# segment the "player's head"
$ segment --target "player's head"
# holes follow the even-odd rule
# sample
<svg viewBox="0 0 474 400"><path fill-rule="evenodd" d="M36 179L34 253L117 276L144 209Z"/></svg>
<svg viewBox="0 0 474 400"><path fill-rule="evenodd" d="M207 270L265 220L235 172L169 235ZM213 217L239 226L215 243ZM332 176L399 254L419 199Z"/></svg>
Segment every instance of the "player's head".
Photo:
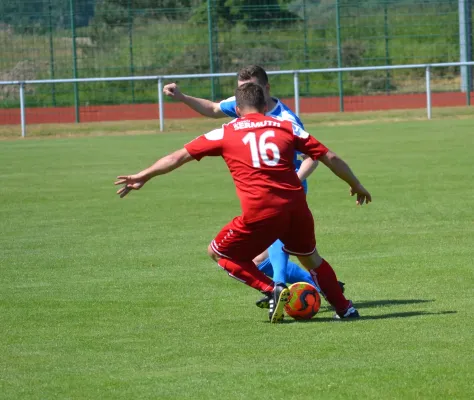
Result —
<svg viewBox="0 0 474 400"><path fill-rule="evenodd" d="M266 111L267 107L263 88L259 84L252 82L247 82L237 87L235 92L236 104L236 110L238 115L243 116L249 113L254 113L256 112L264 114Z"/></svg>
<svg viewBox="0 0 474 400"><path fill-rule="evenodd" d="M270 97L270 87L267 74L265 70L261 67L257 65L249 65L239 70L238 75L238 86L242 85L249 82L257 83L264 88L264 92L266 100L268 101Z"/></svg>

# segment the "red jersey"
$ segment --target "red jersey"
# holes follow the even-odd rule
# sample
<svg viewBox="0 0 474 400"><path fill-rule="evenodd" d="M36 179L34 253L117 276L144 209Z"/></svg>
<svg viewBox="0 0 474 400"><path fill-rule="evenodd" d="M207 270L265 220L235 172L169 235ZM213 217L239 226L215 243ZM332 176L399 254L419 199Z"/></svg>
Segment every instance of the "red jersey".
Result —
<svg viewBox="0 0 474 400"><path fill-rule="evenodd" d="M241 203L244 221L249 222L258 221L279 213L285 207L292 207L305 200L305 194L301 182L296 174L293 159L295 149L316 159L326 154L328 149L322 144L302 129L288 121L281 121L274 118L257 113L252 113L197 138L184 146L192 157L198 160L206 156L222 156L228 167L234 181L237 193Z"/></svg>

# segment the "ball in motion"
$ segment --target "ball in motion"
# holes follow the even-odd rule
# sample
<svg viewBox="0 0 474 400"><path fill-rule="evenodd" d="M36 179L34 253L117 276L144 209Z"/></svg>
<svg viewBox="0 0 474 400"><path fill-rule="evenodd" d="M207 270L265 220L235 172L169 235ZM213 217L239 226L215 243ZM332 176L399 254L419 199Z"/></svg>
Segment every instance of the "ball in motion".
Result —
<svg viewBox="0 0 474 400"><path fill-rule="evenodd" d="M288 315L296 320L308 320L318 313L320 308L321 300L320 296L316 288L310 284L305 282L299 282L293 284L289 287L290 295L288 302L285 306L285 310Z"/></svg>

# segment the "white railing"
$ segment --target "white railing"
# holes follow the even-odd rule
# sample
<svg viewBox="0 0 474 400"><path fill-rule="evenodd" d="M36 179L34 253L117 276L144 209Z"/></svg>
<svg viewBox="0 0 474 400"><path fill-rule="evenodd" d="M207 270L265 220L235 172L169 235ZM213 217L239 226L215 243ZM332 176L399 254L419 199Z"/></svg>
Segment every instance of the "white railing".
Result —
<svg viewBox="0 0 474 400"><path fill-rule="evenodd" d="M89 78L41 80L11 81L0 81L0 85L19 85L21 121L21 131L22 137L26 137L26 128L25 85L36 84L71 83L102 82L127 81L140 81L144 80L153 81L157 81L158 99L158 111L160 126L160 131L164 131L163 84L163 80L171 80L189 78L201 78L228 77L237 76L237 73L211 73L207 74L193 74L141 76ZM313 69L274 71L268 71L268 75L286 75L293 74L294 78L294 89L295 111L296 115L299 115L299 75L311 73L326 73L333 72L337 73L361 71L373 71L424 68L426 72L425 76L426 88L426 100L427 118L431 119L432 114L431 95L431 70L434 68L455 66L460 67L474 66L474 61L472 62L438 63L426 64L412 64L384 66Z"/></svg>

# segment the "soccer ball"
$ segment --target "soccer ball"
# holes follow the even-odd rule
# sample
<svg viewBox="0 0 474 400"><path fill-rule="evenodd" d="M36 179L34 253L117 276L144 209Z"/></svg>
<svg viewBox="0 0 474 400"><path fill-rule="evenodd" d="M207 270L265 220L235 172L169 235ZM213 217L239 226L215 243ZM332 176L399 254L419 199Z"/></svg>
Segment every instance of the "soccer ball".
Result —
<svg viewBox="0 0 474 400"><path fill-rule="evenodd" d="M319 309L320 309L321 299L319 294L315 287L308 283L304 282L293 283L289 288L290 292L289 300L285 306L285 310L288 315L296 320L308 320L318 313Z"/></svg>

